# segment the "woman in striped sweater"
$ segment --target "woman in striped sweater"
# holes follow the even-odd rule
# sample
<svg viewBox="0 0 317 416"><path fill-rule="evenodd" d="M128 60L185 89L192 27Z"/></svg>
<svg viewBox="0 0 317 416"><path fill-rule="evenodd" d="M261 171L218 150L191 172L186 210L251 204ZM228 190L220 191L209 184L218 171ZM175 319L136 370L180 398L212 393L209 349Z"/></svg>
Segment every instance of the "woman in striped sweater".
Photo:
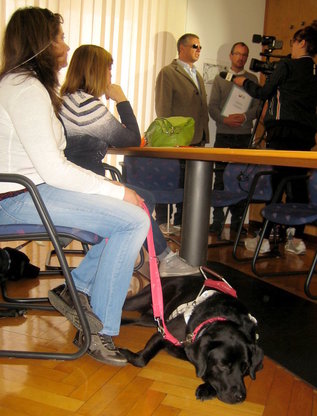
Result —
<svg viewBox="0 0 317 416"><path fill-rule="evenodd" d="M111 71L113 60L111 54L101 47L94 45L82 45L75 50L70 63L64 83L61 88L61 93L63 100L60 116L64 125L67 142L65 154L69 160L84 168L103 176L105 172L102 162L109 146L117 147L140 146L140 131L132 108L120 86L111 83ZM156 253L160 261L160 273L162 277L181 275L190 275L199 273L199 269L188 264L168 247L165 239L156 221L152 218L152 227ZM155 203L154 197L150 191L129 185L131 189L135 190L144 200L150 212L154 211ZM115 102L121 122L108 110L101 99L104 95Z"/></svg>

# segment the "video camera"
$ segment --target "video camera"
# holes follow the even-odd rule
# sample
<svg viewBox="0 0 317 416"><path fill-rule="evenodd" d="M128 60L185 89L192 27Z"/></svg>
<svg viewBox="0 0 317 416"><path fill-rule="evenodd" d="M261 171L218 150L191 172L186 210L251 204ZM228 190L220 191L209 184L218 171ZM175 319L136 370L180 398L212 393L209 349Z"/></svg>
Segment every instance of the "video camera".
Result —
<svg viewBox="0 0 317 416"><path fill-rule="evenodd" d="M266 61L262 61L252 58L250 64L250 70L257 72L261 72L265 75L270 75L274 70L276 66L276 61L270 62L270 57L277 58L283 58L286 56L272 55L272 52L277 49L282 49L284 43L280 40L278 40L273 36L262 36L254 33L252 40L253 43L260 43L264 46L267 46L267 49L260 53L260 55L266 57Z"/></svg>

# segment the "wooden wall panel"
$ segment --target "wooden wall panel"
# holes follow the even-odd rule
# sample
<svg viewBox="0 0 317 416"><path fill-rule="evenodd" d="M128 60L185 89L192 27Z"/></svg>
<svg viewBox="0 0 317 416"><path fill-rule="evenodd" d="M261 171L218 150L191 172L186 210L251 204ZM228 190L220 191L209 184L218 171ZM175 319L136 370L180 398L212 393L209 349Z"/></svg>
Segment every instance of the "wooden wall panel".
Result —
<svg viewBox="0 0 317 416"><path fill-rule="evenodd" d="M310 24L312 20L317 19L317 4L316 0L304 0L300 1L296 0L266 0L266 9L264 27L265 35L270 35L275 36L278 40L282 40L284 45L282 51L276 51L276 53L285 55L290 53L290 40L295 32L302 27Z"/></svg>

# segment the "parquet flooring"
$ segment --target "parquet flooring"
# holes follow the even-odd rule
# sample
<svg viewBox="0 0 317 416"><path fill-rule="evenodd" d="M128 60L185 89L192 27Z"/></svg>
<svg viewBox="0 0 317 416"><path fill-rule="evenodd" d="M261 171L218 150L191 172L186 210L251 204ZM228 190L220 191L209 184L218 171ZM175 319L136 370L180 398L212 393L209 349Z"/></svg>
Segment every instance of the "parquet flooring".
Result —
<svg viewBox="0 0 317 416"><path fill-rule="evenodd" d="M258 372L256 381L246 378L247 392L247 400L241 405L227 405L217 400L200 402L195 399L195 390L200 381L196 376L192 365L172 357L161 351L144 369L128 366L122 368L107 366L93 360L87 355L75 361L28 360L0 358L0 416L68 416L72 415L103 416L135 415L140 416L194 416L198 415L245 416L309 416L317 416L317 391L265 356L263 371ZM75 351L72 341L75 330L67 320L56 312L29 311L25 317L0 319L0 349L15 349ZM115 339L116 344L135 350L141 349L155 329L128 326L121 329L120 336ZM27 281L14 286L14 295L44 296L48 289L55 286L62 280L58 278L41 279L40 285L37 281ZM224 262L250 275L250 264L239 264L232 259L230 246L209 249L209 259ZM303 277L287 277L270 279L271 282L303 297ZM25 251L31 259L34 255L43 264L47 250L47 243L32 243Z"/></svg>

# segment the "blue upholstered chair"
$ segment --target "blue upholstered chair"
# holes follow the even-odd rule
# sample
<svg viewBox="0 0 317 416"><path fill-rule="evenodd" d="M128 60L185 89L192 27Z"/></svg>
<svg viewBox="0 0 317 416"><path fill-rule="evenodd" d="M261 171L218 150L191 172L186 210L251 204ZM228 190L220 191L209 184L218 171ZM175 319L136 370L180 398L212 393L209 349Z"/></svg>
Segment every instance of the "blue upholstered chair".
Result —
<svg viewBox="0 0 317 416"><path fill-rule="evenodd" d="M82 309L72 277L62 248L59 239L60 236L75 238L80 238L88 242L94 241L96 243L100 237L93 234L65 227L55 228L43 201L36 187L32 181L22 175L14 174L6 174L0 173L0 182L8 182L17 183L25 187L29 192L43 224L44 225L0 225L0 241L42 240L50 240L53 245L60 264L61 271L67 284L84 333L84 343L77 352L73 353L30 351L24 351L0 350L0 357L29 358L34 358L64 360L70 360L78 358L84 354L90 344L90 331L86 317ZM21 300L10 299L10 301L0 302L0 312L4 309L14 309L19 310L34 309L55 310L48 303L40 305L32 299L28 302ZM1 282L5 284L5 271L0 273ZM41 297L39 303L44 303L49 299Z"/></svg>
<svg viewBox="0 0 317 416"><path fill-rule="evenodd" d="M125 156L122 166L123 178L124 182L150 191L154 194L156 203L161 204L168 204L168 207L172 204L183 202L184 189L179 186L180 178L180 165L179 160L128 156ZM167 223L169 227L170 212L168 208L168 213Z"/></svg>
<svg viewBox="0 0 317 416"><path fill-rule="evenodd" d="M267 205L262 211L262 214L265 220L256 250L255 251L252 263L252 269L255 274L262 277L273 276L302 274L304 273L307 275L304 287L306 295L312 299L317 299L317 295L313 295L310 290L310 284L314 273L317 260L317 249L316 251L311 264L310 269L305 271L301 270L294 271L286 270L276 273L267 273L269 272L260 273L256 267L260 248L264 237L265 232L268 226L269 222L281 224L290 227L298 225L310 224L317 225L317 170L313 169L307 177L309 193L309 203L275 203L279 199L288 183L295 180L299 180L303 179L303 176L285 178L280 184L275 194L271 204Z"/></svg>
<svg viewBox="0 0 317 416"><path fill-rule="evenodd" d="M271 176L273 171L271 166L261 165L254 165L230 163L226 165L223 176L224 190L213 190L211 194L211 206L216 207L227 208L223 227L229 211L229 207L241 202L245 203L243 213L233 245L233 255L235 259L243 261L250 260L245 258L241 259L237 256L237 249L241 237L241 233L247 214L250 204L271 201L272 195Z"/></svg>

